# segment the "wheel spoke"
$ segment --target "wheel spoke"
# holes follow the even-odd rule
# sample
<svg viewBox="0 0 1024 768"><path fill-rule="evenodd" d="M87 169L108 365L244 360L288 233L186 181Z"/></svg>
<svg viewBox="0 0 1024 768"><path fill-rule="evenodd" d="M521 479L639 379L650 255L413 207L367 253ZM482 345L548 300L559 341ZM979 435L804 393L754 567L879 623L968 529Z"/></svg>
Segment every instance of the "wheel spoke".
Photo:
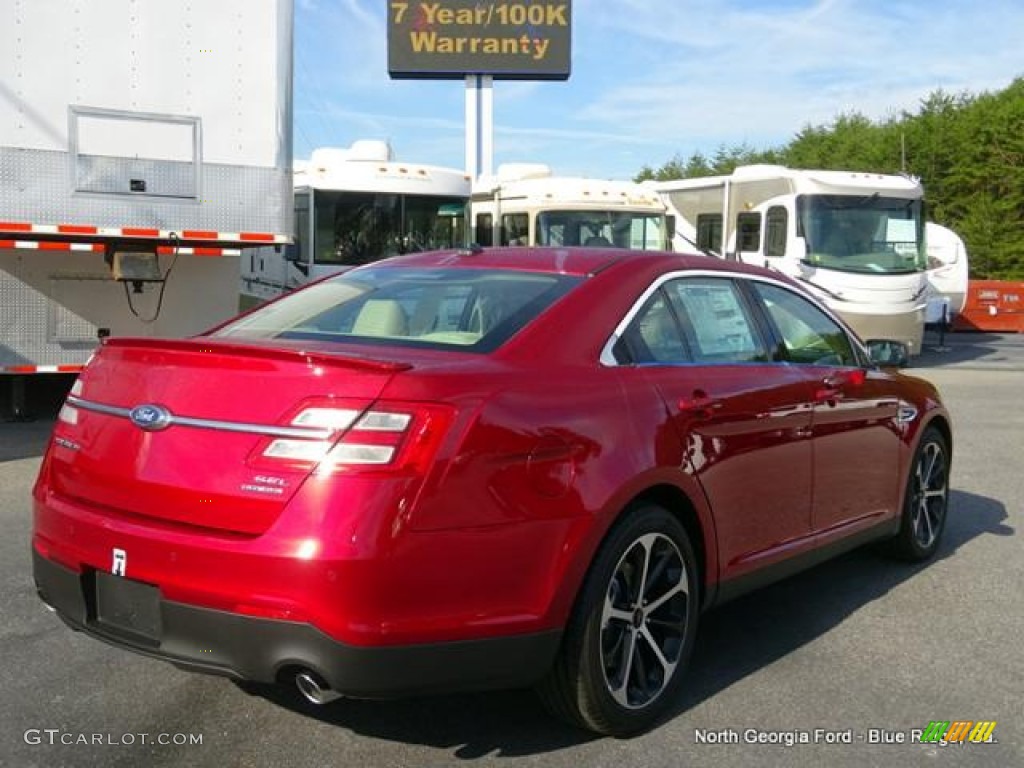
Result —
<svg viewBox="0 0 1024 768"><path fill-rule="evenodd" d="M662 669L662 680L667 681L675 667L675 663L668 660L647 627L645 626L640 629L640 634L644 639L653 652Z"/></svg>
<svg viewBox="0 0 1024 768"><path fill-rule="evenodd" d="M603 622L606 626L610 620L620 621L629 624L632 620L632 612L614 607L610 600L606 600L605 610L603 616Z"/></svg>
<svg viewBox="0 0 1024 768"><path fill-rule="evenodd" d="M623 633L624 638L618 662L612 671L617 673L615 682L609 681L609 689L613 697L624 706L630 706L629 697L629 682L631 676L636 647L635 634L632 630L627 630Z"/></svg>
<svg viewBox="0 0 1024 768"><path fill-rule="evenodd" d="M683 570L680 582L670 587L666 592L650 602L645 608L645 613L649 615L654 612L676 595L682 593L687 594L687 587L685 577L685 570Z"/></svg>
<svg viewBox="0 0 1024 768"><path fill-rule="evenodd" d="M651 554L651 543L654 538L653 534L642 538L637 543L643 551L643 560L639 569L640 575L639 583L633 597L633 607L639 606L643 598L646 588L648 572Z"/></svg>
<svg viewBox="0 0 1024 768"><path fill-rule="evenodd" d="M934 537L934 530L932 524L931 517L926 506L922 505L919 511L918 517L923 526L927 529L923 536L919 536L920 543L924 546L930 545Z"/></svg>
<svg viewBox="0 0 1024 768"><path fill-rule="evenodd" d="M646 580L647 586L645 590L651 588L659 583L671 563L678 561L676 553L674 549L666 549L657 560Z"/></svg>
<svg viewBox="0 0 1024 768"><path fill-rule="evenodd" d="M922 456L922 466L926 458L928 461L928 467L922 467L924 476L922 483L923 490L928 488L938 461L940 457L937 449L929 451L929 456Z"/></svg>

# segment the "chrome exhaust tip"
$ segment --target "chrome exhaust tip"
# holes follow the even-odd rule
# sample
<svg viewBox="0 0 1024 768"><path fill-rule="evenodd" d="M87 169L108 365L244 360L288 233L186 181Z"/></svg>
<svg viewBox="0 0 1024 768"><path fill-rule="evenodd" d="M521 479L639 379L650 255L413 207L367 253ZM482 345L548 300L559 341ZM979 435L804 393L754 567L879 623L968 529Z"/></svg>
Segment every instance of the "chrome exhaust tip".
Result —
<svg viewBox="0 0 1024 768"><path fill-rule="evenodd" d="M341 697L342 695L330 689L326 684L322 683L319 677L310 671L304 671L297 674L295 678L296 686L303 697L312 704L320 706L327 704Z"/></svg>

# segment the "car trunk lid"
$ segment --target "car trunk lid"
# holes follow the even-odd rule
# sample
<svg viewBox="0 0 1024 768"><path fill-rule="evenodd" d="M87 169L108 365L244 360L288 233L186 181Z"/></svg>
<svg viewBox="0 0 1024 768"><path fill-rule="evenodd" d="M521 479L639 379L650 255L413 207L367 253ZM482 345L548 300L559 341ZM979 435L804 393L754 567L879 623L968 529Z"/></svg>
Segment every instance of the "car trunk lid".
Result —
<svg viewBox="0 0 1024 768"><path fill-rule="evenodd" d="M51 487L54 492L105 509L138 517L254 536L268 528L316 464L289 451L266 455L273 441L301 447L336 440L346 426L336 421L338 413L358 413L367 408L396 373L411 367L407 364L295 345L229 342L202 338L187 340L118 339L107 341L77 381L56 425L50 465Z"/></svg>

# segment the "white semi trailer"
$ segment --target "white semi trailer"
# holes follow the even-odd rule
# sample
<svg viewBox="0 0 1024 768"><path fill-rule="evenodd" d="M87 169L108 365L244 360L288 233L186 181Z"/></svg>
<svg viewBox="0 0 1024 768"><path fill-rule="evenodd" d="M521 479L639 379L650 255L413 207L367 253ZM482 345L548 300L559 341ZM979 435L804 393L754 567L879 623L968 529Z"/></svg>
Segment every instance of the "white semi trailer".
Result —
<svg viewBox="0 0 1024 768"><path fill-rule="evenodd" d="M109 335L185 336L205 329L238 311L239 254L253 245L288 244L292 230L291 142L292 0L220 0L210 3L61 0L0 0L0 14L7 30L0 51L0 361L0 378L79 370L101 337Z"/></svg>

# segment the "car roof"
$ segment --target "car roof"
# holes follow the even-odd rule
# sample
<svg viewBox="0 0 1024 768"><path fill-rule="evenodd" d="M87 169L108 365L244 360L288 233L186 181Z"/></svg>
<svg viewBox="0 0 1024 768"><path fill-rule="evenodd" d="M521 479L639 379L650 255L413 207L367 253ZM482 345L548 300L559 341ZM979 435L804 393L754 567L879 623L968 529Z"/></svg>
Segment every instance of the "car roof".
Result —
<svg viewBox="0 0 1024 768"><path fill-rule="evenodd" d="M656 268L687 270L719 270L729 272L764 273L760 269L704 255L657 251L643 251L609 248L563 247L504 247L484 248L474 246L470 248L418 253L386 259L367 266L382 267L428 267L505 269L582 276L593 275L615 265L631 264L633 268L644 269Z"/></svg>

